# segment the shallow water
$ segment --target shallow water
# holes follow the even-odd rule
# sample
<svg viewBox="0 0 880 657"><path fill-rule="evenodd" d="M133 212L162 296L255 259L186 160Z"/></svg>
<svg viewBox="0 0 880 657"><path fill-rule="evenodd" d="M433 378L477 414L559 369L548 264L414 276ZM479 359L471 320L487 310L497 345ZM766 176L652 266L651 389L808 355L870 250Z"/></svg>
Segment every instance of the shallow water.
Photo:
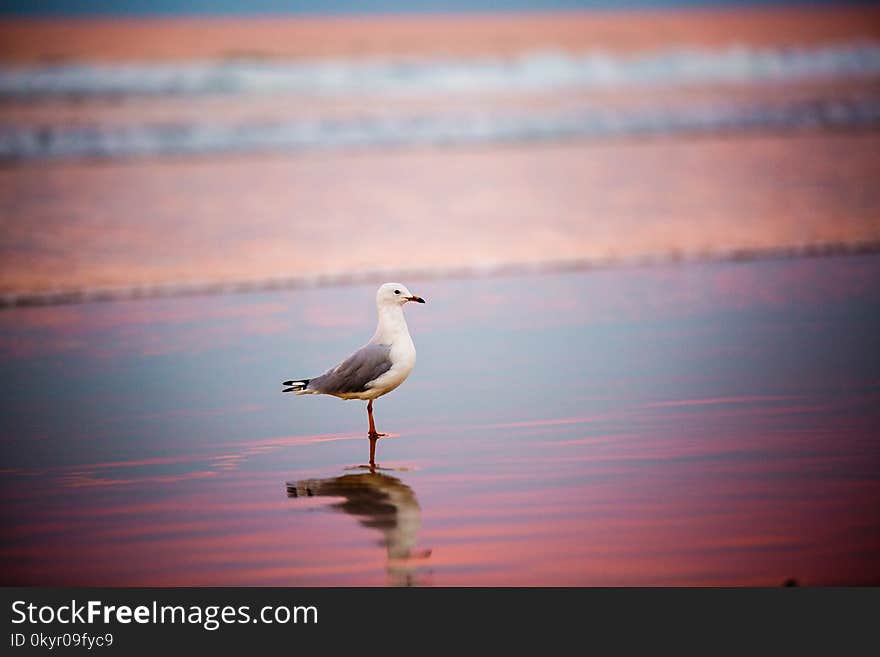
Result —
<svg viewBox="0 0 880 657"><path fill-rule="evenodd" d="M376 403L377 425L391 435L378 441L378 472L356 467L369 457L363 403L280 394L280 380L318 373L370 337L373 321L372 286L7 310L0 313L2 474L3 584L178 585L778 585L791 578L804 584L880 583L880 355L880 257L852 257L612 269L534 277L406 282L429 303L406 309L420 358L406 385Z"/></svg>

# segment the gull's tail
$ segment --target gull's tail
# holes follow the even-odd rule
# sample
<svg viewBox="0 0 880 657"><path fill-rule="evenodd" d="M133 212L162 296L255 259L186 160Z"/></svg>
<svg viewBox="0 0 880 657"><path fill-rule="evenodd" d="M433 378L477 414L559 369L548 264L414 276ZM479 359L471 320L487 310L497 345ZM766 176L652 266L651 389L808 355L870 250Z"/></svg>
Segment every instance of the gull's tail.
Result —
<svg viewBox="0 0 880 657"><path fill-rule="evenodd" d="M302 380L289 380L282 383L285 388L282 392L297 392L305 390L309 383L310 379L304 379Z"/></svg>

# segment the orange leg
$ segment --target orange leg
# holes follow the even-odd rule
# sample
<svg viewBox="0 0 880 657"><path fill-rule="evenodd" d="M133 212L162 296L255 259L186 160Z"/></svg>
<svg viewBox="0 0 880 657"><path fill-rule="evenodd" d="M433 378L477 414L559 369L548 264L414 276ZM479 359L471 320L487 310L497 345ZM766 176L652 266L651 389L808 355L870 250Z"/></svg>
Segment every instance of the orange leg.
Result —
<svg viewBox="0 0 880 657"><path fill-rule="evenodd" d="M379 433L377 432L375 427L372 409L372 399L368 403L367 407L369 422L369 436L372 438L378 438L387 434Z"/></svg>
<svg viewBox="0 0 880 657"><path fill-rule="evenodd" d="M375 427L372 409L372 400L369 400L367 407L369 422L369 434L368 434L370 441L370 465L375 466L375 445L378 438L385 435L377 432Z"/></svg>

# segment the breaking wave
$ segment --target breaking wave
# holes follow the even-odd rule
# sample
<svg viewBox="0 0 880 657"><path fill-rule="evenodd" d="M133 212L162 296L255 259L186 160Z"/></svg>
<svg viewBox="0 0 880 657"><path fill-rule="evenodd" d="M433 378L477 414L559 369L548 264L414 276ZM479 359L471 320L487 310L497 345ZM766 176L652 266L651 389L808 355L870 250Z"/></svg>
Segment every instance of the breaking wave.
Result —
<svg viewBox="0 0 880 657"><path fill-rule="evenodd" d="M575 54L551 51L526 53L515 57L472 59L430 59L310 60L232 59L225 61L157 64L57 65L0 70L0 99L18 99L49 96L107 96L214 94L291 93L314 95L349 95L361 93L424 93L524 91L601 87L783 81L880 75L880 43L858 42L811 48L756 49L742 46L716 51L674 49L642 55L625 56L602 52Z"/></svg>
<svg viewBox="0 0 880 657"><path fill-rule="evenodd" d="M115 126L0 128L0 160L56 158L122 157L315 150L428 145L467 144L663 135L678 135L754 131L786 131L817 128L850 129L880 126L880 95L846 99L816 99L769 105L743 105L709 106L668 109L662 107L625 111L589 110L508 115L496 113L471 113L456 115L367 118L362 117L305 121L213 125L204 123Z"/></svg>
<svg viewBox="0 0 880 657"><path fill-rule="evenodd" d="M715 51L669 50L635 56L546 52L491 59L326 60L310 61L241 60L168 64L56 65L18 69L0 69L0 102L18 105L45 101L87 103L110 98L165 98L221 96L238 105L268 94L282 94L287 98L386 99L382 114L292 118L280 111L268 118L221 122L208 116L158 122L62 122L0 123L0 161L55 158L126 157L476 143L767 130L876 127L880 121L880 43L858 42L811 48L758 49L741 47ZM731 93L722 101L667 105L653 102L618 110L591 103L591 89L673 89L717 85L735 89L751 83L754 87L827 81L868 81L857 95L819 92L808 98L787 99ZM581 103L563 110L544 107L521 108L516 101L489 108L467 100L498 92L512 98L552 92L580 93ZM435 94L450 94L465 101L463 108L451 113L424 103L416 114L395 98L433 99Z"/></svg>

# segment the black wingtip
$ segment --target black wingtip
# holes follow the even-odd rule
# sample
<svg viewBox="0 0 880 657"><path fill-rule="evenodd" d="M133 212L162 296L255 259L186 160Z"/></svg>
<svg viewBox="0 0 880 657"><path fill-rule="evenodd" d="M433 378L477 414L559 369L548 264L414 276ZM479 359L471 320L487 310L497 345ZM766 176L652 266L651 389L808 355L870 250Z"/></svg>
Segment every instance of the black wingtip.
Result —
<svg viewBox="0 0 880 657"><path fill-rule="evenodd" d="M311 379L301 379L299 380L287 380L281 384L287 388L282 392L296 392L301 391L306 389Z"/></svg>

